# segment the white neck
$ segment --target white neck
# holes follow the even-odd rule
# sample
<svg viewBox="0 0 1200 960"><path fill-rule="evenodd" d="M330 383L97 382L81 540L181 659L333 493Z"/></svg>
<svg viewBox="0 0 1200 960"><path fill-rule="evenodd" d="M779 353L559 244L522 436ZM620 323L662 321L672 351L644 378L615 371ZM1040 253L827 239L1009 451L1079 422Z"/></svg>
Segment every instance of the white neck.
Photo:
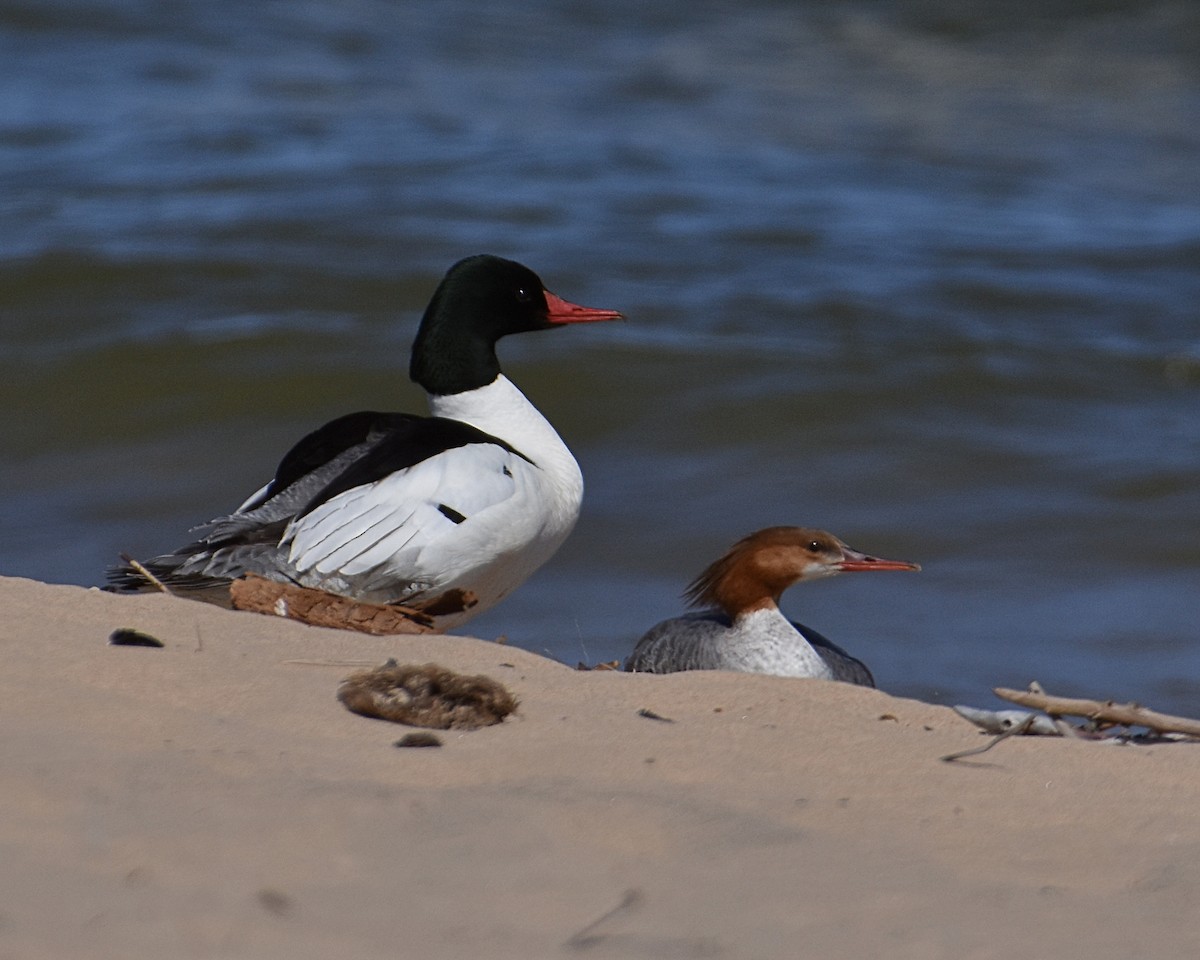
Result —
<svg viewBox="0 0 1200 960"><path fill-rule="evenodd" d="M553 427L523 394L502 374L489 384L477 389L449 395L428 395L428 402L431 415L465 422L508 443L521 453L545 468L552 469L552 464L542 464L542 460L558 462L566 459L574 466L574 460Z"/></svg>

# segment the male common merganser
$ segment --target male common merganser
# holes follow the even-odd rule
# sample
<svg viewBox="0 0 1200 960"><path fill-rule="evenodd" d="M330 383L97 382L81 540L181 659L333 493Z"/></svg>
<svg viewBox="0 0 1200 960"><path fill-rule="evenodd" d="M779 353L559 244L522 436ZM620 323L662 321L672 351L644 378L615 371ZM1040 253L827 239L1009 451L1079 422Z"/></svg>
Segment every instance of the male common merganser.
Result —
<svg viewBox="0 0 1200 960"><path fill-rule="evenodd" d="M625 667L626 671L662 673L690 670L729 670L795 677L831 679L873 687L874 679L866 666L811 628L789 621L777 607L781 595L792 583L856 571L919 570L917 563L880 559L852 549L832 534L818 530L784 526L761 529L735 544L726 554L707 568L684 593L690 605L709 608L657 624L639 640Z"/></svg>
<svg viewBox="0 0 1200 960"><path fill-rule="evenodd" d="M144 567L168 588L227 605L230 581L248 573L380 604L405 604L431 616L438 631L458 626L506 597L555 552L573 528L581 505L583 482L576 460L549 423L501 372L495 348L500 337L572 323L621 319L619 312L578 306L550 293L536 274L519 263L487 255L467 258L452 266L436 290L420 324L411 355L410 378L426 390L431 416L365 411L339 417L303 438L280 461L273 479L229 515L210 521L203 536L174 552L145 562ZM109 572L110 589L138 591L155 588L134 566L120 566Z"/></svg>

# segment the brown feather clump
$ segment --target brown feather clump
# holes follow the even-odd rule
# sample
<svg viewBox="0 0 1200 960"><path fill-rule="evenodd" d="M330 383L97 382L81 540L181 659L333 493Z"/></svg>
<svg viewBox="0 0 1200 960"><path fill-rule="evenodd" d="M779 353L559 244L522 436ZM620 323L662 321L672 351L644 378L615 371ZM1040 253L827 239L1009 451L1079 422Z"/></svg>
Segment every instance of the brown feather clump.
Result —
<svg viewBox="0 0 1200 960"><path fill-rule="evenodd" d="M447 611L439 609L427 612L406 606L372 604L318 590L275 581L250 573L232 582L229 589L232 605L235 609L285 617L312 625L379 635L436 633L431 616ZM465 601L459 610L469 608L475 601Z"/></svg>
<svg viewBox="0 0 1200 960"><path fill-rule="evenodd" d="M338 688L338 698L348 710L361 715L414 726L437 729L473 729L498 723L517 708L519 702L501 683L483 675L464 675L433 663L400 665L393 659L381 666L347 676Z"/></svg>

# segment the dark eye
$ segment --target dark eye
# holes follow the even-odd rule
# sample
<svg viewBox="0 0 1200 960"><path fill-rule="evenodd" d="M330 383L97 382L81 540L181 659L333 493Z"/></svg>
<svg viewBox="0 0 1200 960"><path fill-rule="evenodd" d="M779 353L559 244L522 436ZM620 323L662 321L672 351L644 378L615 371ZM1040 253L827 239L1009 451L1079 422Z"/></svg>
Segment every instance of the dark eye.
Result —
<svg viewBox="0 0 1200 960"><path fill-rule="evenodd" d="M520 302L525 303L530 302L533 298L533 294L528 288L518 288L516 292L516 299Z"/></svg>
<svg viewBox="0 0 1200 960"><path fill-rule="evenodd" d="M815 553L821 553L826 551L827 547L818 540L814 540L809 543L808 548L811 551Z"/></svg>

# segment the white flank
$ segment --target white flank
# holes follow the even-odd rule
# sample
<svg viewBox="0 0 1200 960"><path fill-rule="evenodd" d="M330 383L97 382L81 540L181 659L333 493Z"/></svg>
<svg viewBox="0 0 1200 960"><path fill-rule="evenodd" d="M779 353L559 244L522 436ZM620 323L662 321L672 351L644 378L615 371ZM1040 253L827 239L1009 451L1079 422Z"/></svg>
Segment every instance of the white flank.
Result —
<svg viewBox="0 0 1200 960"><path fill-rule="evenodd" d="M551 556L572 530L581 505L583 485L578 465L551 425L502 374L488 386L466 393L429 399L432 415L464 421L511 445L520 455L494 444L471 444L446 451L371 484L346 491L289 525L281 541L303 584L349 594L371 602L419 601L456 588L474 593L479 603L465 614L439 618L441 628L458 624L502 599ZM457 522L440 509L442 505L467 519Z"/></svg>

